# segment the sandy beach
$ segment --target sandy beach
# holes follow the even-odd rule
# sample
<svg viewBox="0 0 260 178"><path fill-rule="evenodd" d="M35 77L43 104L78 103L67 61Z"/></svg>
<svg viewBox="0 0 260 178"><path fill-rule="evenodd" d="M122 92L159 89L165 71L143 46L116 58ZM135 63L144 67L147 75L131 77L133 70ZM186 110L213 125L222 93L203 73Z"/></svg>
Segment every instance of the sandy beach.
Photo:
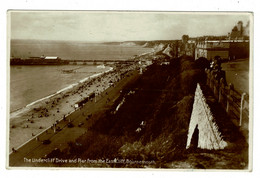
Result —
<svg viewBox="0 0 260 178"><path fill-rule="evenodd" d="M61 92L51 96L51 97L38 102L28 106L20 111L19 110L10 114L9 148L11 152L12 148L17 149L21 146L28 141L37 137L37 135L49 128L56 122L62 119L77 109L78 109L75 104L80 101L86 99L90 94L94 93L98 95L109 87L115 85L123 76L127 71L135 69L137 67L134 65L127 65L123 67L116 67L114 66L105 72L93 75L87 79L81 81L76 85ZM94 102L94 99L90 99Z"/></svg>

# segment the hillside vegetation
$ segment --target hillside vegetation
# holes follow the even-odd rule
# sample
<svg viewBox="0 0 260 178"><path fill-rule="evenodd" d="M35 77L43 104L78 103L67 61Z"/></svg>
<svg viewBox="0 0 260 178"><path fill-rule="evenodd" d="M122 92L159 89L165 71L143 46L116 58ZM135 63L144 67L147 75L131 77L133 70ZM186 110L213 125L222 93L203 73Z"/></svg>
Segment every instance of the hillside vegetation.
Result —
<svg viewBox="0 0 260 178"><path fill-rule="evenodd" d="M133 163L125 164L104 164L101 166L118 167L165 167L165 164L175 160L183 159L186 145L187 135L194 97L197 82L203 81L204 74L203 69L198 66L192 58L188 57L173 59L170 65L160 65L152 64L134 84L130 85L122 91L121 97L117 100L112 108L116 108L119 103L124 99L125 101L116 113L110 110L94 124L88 132L77 139L75 143L69 143L69 148L65 150L62 157L80 157L83 159L126 159L134 161L151 161L152 164ZM92 164L89 166L96 166Z"/></svg>

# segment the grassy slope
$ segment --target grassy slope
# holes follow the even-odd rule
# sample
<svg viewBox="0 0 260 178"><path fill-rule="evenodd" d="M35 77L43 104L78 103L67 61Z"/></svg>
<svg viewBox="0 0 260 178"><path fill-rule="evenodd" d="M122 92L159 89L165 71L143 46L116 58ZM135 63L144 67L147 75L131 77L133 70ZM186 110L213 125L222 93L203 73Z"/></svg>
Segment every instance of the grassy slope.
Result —
<svg viewBox="0 0 260 178"><path fill-rule="evenodd" d="M240 158L233 158L237 153L230 154L223 152L218 152L214 153L201 150L185 150L188 130L196 86L198 82L204 82L205 78L204 71L201 61L195 61L191 58L187 57L182 58L174 59L169 66L154 65L150 66L144 74L135 82L127 86L112 108L116 108L124 96L126 102L121 106L118 112L114 114L109 111L95 123L87 133L83 135L74 143L70 143L69 149L63 155L71 158L80 157L83 159L112 159L116 158L121 159L154 161L155 164L148 165L140 163L136 164L86 164L83 166L136 167L162 167L185 168L215 168L229 168L225 166L240 168L238 165L232 166L232 160L239 161ZM228 162L220 162L223 158L231 160ZM135 94L127 95L129 91L135 91ZM141 128L141 132L136 132L137 128ZM143 120L145 125L140 125Z"/></svg>
<svg viewBox="0 0 260 178"><path fill-rule="evenodd" d="M181 59L175 59L169 66L154 65L150 66L146 72L134 83L128 86L122 93L121 97L117 100L112 108L115 108L125 96L125 102L116 114L113 114L109 111L93 125L89 131L78 139L75 143L70 143L70 147L67 151L67 156L74 157L76 156L87 159L97 159L106 158L110 159L117 158L123 158L133 160L154 160L156 164L150 166L160 167L173 160L183 159L182 153L185 149L188 127L192 108L193 100L196 84L200 80L203 75L203 70L196 67L195 62L190 58L185 58ZM113 166L136 167L143 167L143 164L135 164L131 165L123 164L118 164ZM126 95L130 91L135 91L135 94ZM138 127L142 128L140 132L135 132ZM146 126L139 125L143 120Z"/></svg>

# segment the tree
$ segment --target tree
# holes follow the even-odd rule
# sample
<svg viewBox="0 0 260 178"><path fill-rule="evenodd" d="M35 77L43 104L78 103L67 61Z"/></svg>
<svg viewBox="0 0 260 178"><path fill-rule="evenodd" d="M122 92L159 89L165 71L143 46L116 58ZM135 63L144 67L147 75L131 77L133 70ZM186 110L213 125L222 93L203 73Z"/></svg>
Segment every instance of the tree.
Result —
<svg viewBox="0 0 260 178"><path fill-rule="evenodd" d="M187 35L183 35L182 37L182 41L183 43L187 43L189 39L189 36Z"/></svg>
<svg viewBox="0 0 260 178"><path fill-rule="evenodd" d="M234 26L232 30L233 31L238 31L238 30L237 26Z"/></svg>

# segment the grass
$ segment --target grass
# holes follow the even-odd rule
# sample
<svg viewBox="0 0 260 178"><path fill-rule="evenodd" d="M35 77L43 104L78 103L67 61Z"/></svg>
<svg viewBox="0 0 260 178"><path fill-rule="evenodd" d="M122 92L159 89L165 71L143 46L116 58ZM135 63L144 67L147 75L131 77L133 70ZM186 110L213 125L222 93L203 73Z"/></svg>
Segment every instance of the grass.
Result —
<svg viewBox="0 0 260 178"><path fill-rule="evenodd" d="M223 157L228 158L235 154L226 155L220 152L222 157L217 159L216 153L207 154L203 152L199 153L192 150L186 150L186 143L189 124L193 103L196 86L198 82L204 83L206 78L203 64L207 65L203 59L199 61L195 61L191 58L187 57L172 59L171 64L163 66L154 64L149 67L140 78L129 84L123 89L121 95L114 103L92 126L87 132L81 136L74 142L68 143L68 148L60 155L67 158L79 157L83 159L115 159L113 158L146 161L154 161L155 164L148 165L146 164L93 164L90 166L115 167L168 167L173 167L178 164L183 168L187 167L202 168L210 167L209 163L221 168L219 160ZM112 112L125 97L125 102L115 114ZM135 91L134 94L128 95L129 91ZM234 167L229 164L226 162L229 166ZM140 129L137 133L138 127ZM237 164L236 167L240 168Z"/></svg>

